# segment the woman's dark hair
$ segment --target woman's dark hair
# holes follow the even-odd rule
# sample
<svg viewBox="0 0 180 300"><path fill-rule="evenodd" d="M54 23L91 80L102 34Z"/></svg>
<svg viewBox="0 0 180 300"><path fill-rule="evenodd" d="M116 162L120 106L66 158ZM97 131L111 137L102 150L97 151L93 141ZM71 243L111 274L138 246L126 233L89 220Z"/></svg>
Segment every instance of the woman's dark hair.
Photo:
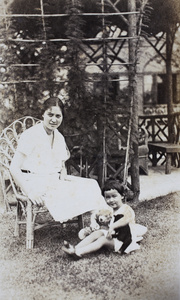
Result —
<svg viewBox="0 0 180 300"><path fill-rule="evenodd" d="M103 197L106 190L107 191L108 191L112 189L115 190L117 190L119 194L122 194L120 195L124 196L125 190L124 191L124 186L118 181L114 179L111 179L107 180L104 184L103 189L102 187L102 191Z"/></svg>
<svg viewBox="0 0 180 300"><path fill-rule="evenodd" d="M57 97L49 97L44 103L43 105L42 112L43 113L48 109L52 107L53 106L57 106L61 109L63 117L64 117L64 105L62 101Z"/></svg>

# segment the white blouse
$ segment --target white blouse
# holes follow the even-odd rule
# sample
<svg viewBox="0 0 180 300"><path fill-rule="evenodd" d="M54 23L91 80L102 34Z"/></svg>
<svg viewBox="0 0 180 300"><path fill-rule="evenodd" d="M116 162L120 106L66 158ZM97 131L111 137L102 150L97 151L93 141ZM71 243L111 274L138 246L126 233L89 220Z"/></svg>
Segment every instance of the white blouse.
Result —
<svg viewBox="0 0 180 300"><path fill-rule="evenodd" d="M43 122L37 124L26 130L21 134L18 144L17 151L23 153L26 157L23 164L22 169L30 171L31 173L40 174L53 174L61 171L62 167L62 162L66 161L70 156L69 151L66 145L65 140L62 134L56 129L54 132L54 137L53 146L51 146L50 139L43 126Z"/></svg>

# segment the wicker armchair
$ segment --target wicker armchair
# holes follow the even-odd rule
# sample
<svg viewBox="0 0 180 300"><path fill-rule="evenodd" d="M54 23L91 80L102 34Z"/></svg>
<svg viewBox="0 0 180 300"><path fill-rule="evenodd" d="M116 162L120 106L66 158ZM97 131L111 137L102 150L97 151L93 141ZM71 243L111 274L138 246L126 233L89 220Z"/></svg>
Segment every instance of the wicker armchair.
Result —
<svg viewBox="0 0 180 300"><path fill-rule="evenodd" d="M16 201L16 213L15 230L14 232L15 236L19 236L20 230L20 225L26 225L26 248L29 249L33 248L34 244L34 234L35 230L39 229L45 226L52 224L52 222L46 222L42 224L37 224L36 219L37 215L47 212L47 210L45 207L39 208L30 201L27 196L23 194L21 190L15 183L13 179L9 170L10 165L18 143L18 140L22 132L32 126L41 121L37 119L29 116L27 116L22 118L15 121L2 131L2 133L0 136L0 162L1 184L5 206L7 211L11 209L10 195L14 194ZM67 221L67 223L78 223L80 229L83 225L82 215L71 220ZM58 222L53 221L53 224L61 224Z"/></svg>

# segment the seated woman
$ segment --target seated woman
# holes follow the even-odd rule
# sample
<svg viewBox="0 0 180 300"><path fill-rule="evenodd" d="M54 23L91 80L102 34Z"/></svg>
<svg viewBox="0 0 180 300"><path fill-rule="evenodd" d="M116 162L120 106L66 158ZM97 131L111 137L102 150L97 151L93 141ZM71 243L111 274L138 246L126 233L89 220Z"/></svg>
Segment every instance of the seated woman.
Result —
<svg viewBox="0 0 180 300"><path fill-rule="evenodd" d="M61 125L63 118L63 104L59 98L55 97L51 97L44 102L43 111L43 121L26 130L21 134L16 152L12 160L10 171L16 183L29 198L33 204L40 205L45 205L56 222L57 221L62 222L92 210L97 209L103 206L105 202L98 184L96 180L67 175L65 166L65 162L69 159L70 155L63 136L57 129Z"/></svg>

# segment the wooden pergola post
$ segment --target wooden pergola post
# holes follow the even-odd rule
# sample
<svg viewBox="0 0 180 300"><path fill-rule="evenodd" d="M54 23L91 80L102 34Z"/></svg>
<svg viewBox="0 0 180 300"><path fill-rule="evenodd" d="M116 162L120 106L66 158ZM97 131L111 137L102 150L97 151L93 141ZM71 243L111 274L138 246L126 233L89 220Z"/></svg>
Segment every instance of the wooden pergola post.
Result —
<svg viewBox="0 0 180 300"><path fill-rule="evenodd" d="M134 37L131 39L129 39L129 94L130 100L132 107L132 113L130 117L132 118L131 123L132 128L131 129L131 140L132 146L134 153L131 163L131 177L132 187L134 195L134 201L138 201L140 191L139 170L138 147L138 103L137 86L136 63L136 45L137 41L136 16L135 14L129 14L128 21L129 19L128 32L129 37ZM136 10L136 4L135 0L128 0L128 11L131 12L135 12Z"/></svg>
<svg viewBox="0 0 180 300"><path fill-rule="evenodd" d="M169 143L173 143L175 139L175 134L173 128L173 122L174 124L173 115L173 100L172 81L172 68L171 64L172 52L172 48L173 44L172 39L172 34L171 25L168 25L166 31L166 91L167 103L168 121L168 141Z"/></svg>

